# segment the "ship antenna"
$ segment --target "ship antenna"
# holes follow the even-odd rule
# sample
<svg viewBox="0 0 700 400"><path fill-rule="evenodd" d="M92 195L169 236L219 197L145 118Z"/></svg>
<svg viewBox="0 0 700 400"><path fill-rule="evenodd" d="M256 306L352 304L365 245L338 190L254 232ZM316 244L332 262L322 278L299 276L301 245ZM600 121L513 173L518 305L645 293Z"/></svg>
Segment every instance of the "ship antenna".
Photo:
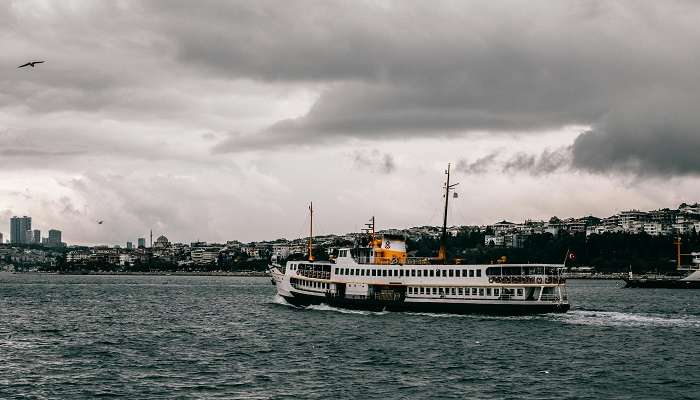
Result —
<svg viewBox="0 0 700 400"><path fill-rule="evenodd" d="M444 263L447 261L446 248L446 242L447 234L446 230L447 226L448 204L449 200L449 192L460 183L450 184L450 173L451 165L452 164L448 163L448 167L445 173L447 175L446 182L444 186L445 190L445 203L442 229L441 236L440 246L438 254L438 259Z"/></svg>
<svg viewBox="0 0 700 400"><path fill-rule="evenodd" d="M311 202L309 207L310 215L310 233L308 243L308 260L313 262L315 258L314 259L313 252L313 203Z"/></svg>

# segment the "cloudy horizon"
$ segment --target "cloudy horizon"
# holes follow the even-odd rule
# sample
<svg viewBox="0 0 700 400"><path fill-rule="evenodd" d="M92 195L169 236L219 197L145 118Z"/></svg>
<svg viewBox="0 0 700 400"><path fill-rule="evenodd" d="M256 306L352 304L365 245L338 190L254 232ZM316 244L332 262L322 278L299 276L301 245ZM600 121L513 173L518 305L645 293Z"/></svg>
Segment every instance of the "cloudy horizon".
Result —
<svg viewBox="0 0 700 400"><path fill-rule="evenodd" d="M689 1L458 1L255 2L119 1L115 2L12 0L0 6L0 42L5 53L0 62L0 232L9 238L9 216L30 215L37 229L62 229L65 241L77 244L120 244L146 236L150 229L175 241L246 241L304 236L307 202L314 201L318 233L358 232L369 216L376 215L380 228L440 224L442 170L451 161L460 195L451 205L450 222L459 225L588 215L609 216L623 209L657 209L700 200L700 146L700 80L699 5ZM33 68L16 68L30 60L47 60Z"/></svg>

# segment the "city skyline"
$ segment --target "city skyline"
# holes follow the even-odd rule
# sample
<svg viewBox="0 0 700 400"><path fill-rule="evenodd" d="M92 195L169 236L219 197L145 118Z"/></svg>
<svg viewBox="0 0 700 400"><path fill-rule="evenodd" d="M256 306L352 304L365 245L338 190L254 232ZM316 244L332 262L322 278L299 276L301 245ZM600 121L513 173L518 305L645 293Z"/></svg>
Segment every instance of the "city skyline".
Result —
<svg viewBox="0 0 700 400"><path fill-rule="evenodd" d="M0 62L0 139L3 143L0 178L0 220L26 213L50 226L70 227L70 243L121 243L144 235L151 229L178 240L223 240L233 236L247 241L301 235L308 202L317 204L319 232L357 231L369 215L376 215L385 226L412 226L437 224L444 167L452 161L461 194L452 207L453 224L481 224L526 216L537 219L553 215L610 215L624 208L654 209L700 199L697 101L700 6L685 1L593 2L332 2L300 7L291 2L202 3L194 14L186 2L48 2L12 1L0 11L0 35L6 55ZM29 60L46 60L35 68L16 68Z"/></svg>
<svg viewBox="0 0 700 400"><path fill-rule="evenodd" d="M700 202L687 203L683 202L677 208L669 207L647 210L630 208L608 215L548 216L544 218L531 218L526 216L513 219L502 219L480 224L448 224L449 229L469 227L493 228L497 231L504 232L508 226L518 231L529 231L537 225L537 231L542 233L547 232L555 234L561 229L571 232L582 232L599 234L609 232L646 233L652 235L687 234L694 230L700 233ZM65 243L69 246L116 246L128 249L152 247L154 233L150 231L148 237L137 237L135 247L133 239L128 238L121 241L105 243L81 243ZM308 238L308 232L298 236L287 237L281 236L264 238L256 240L245 240L231 236L221 240L183 239L172 240L173 243L225 243L233 241L244 243L267 242L283 239L293 241ZM62 243L62 230L50 229L47 237L42 237L40 242L32 242L32 244L43 244L54 245ZM411 226L378 226L377 231L398 230L408 231L424 227L438 227L438 224L420 224ZM363 229L351 231L319 232L314 226L315 236L345 236L360 233ZM166 232L156 234L157 241L161 239L169 240ZM21 217L13 216L10 221L17 219L29 219L31 225L31 217L25 216ZM590 219L600 219L598 223L591 223ZM35 235L40 230L28 230ZM556 227L553 231L552 226Z"/></svg>

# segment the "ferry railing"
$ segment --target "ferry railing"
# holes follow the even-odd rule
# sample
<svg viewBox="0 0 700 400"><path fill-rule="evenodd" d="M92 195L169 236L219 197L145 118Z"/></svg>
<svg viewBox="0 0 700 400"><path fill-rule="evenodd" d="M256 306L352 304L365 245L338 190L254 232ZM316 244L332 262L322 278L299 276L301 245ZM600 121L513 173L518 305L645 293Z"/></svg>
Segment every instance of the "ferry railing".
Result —
<svg viewBox="0 0 700 400"><path fill-rule="evenodd" d="M559 301L559 296L555 294L543 294L540 296L540 300L543 301Z"/></svg>
<svg viewBox="0 0 700 400"><path fill-rule="evenodd" d="M330 279L330 272L326 271L303 271L299 270L298 272L297 270L298 275L309 278L318 279Z"/></svg>
<svg viewBox="0 0 700 400"><path fill-rule="evenodd" d="M406 257L402 258L394 257L379 257L359 256L355 256L354 259L358 264L370 264L370 263L378 265L425 265L434 264L440 260L436 258L420 257Z"/></svg>
<svg viewBox="0 0 700 400"><path fill-rule="evenodd" d="M557 276L535 275L506 275L502 276L496 275L498 276L489 276L489 283L514 284L563 284L566 282L566 278Z"/></svg>

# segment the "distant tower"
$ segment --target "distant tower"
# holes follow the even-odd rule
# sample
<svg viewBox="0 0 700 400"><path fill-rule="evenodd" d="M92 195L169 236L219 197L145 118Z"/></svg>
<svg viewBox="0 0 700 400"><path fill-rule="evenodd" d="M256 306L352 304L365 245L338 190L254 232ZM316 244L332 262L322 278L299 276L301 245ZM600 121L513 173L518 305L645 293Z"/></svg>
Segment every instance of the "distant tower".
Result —
<svg viewBox="0 0 700 400"><path fill-rule="evenodd" d="M41 231L37 229L32 231L32 243L35 244L41 244Z"/></svg>
<svg viewBox="0 0 700 400"><path fill-rule="evenodd" d="M137 244L138 248L145 248L146 244L146 239L144 238L138 238L137 240Z"/></svg>
<svg viewBox="0 0 700 400"><path fill-rule="evenodd" d="M62 242L62 232L59 230L52 229L48 231L48 239L47 241L49 246L57 247L61 246Z"/></svg>
<svg viewBox="0 0 700 400"><path fill-rule="evenodd" d="M27 239L26 232L31 230L31 217L24 216L20 217L15 216L10 219L10 242L13 244L23 244L27 243Z"/></svg>
<svg viewBox="0 0 700 400"><path fill-rule="evenodd" d="M152 248L153 246L153 232L154 231L150 230L150 238L149 247Z"/></svg>
<svg viewBox="0 0 700 400"><path fill-rule="evenodd" d="M126 247L128 250L132 250L133 248L133 243L129 241L130 242L126 242Z"/></svg>

